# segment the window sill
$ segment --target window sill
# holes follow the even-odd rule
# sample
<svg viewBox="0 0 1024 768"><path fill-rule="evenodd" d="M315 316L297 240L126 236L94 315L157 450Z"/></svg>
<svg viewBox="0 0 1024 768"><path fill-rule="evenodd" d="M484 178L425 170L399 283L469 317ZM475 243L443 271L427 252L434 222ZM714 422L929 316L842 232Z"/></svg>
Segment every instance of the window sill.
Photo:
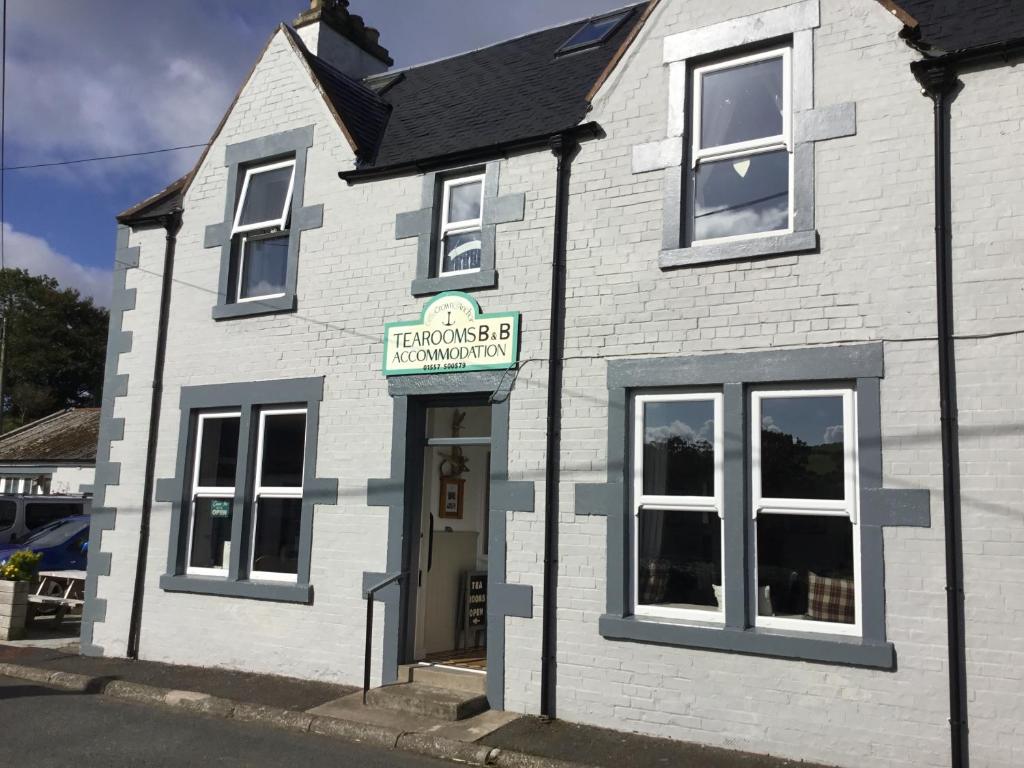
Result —
<svg viewBox="0 0 1024 768"><path fill-rule="evenodd" d="M488 288L493 288L497 286L497 271L492 269L457 275L428 278L419 278L413 281L411 291L412 295L418 297L441 293L446 291Z"/></svg>
<svg viewBox="0 0 1024 768"><path fill-rule="evenodd" d="M222 578L166 574L160 577L160 586L163 591L230 597L311 605L313 597L312 585L308 585L281 582L233 581Z"/></svg>
<svg viewBox="0 0 1024 768"><path fill-rule="evenodd" d="M659 267L664 270L690 266L799 253L814 251L818 249L818 236L816 231L811 230L717 243L712 243L662 251L659 256Z"/></svg>
<svg viewBox="0 0 1024 768"><path fill-rule="evenodd" d="M292 312L296 309L296 300L294 295L285 295L277 297L236 303L216 305L212 311L212 318L219 321L223 320Z"/></svg>
<svg viewBox="0 0 1024 768"><path fill-rule="evenodd" d="M636 641L647 643L684 647L887 670L895 670L895 650L891 643L868 642L858 638L756 629L741 630L728 627L713 627L659 620L603 615L599 621L599 633L607 639Z"/></svg>

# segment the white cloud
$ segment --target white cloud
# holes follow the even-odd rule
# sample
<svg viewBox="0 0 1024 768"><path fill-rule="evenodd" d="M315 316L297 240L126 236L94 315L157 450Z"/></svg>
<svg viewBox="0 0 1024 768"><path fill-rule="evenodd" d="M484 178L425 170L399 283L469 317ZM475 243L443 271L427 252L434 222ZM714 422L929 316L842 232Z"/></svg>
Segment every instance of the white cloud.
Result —
<svg viewBox="0 0 1024 768"><path fill-rule="evenodd" d="M675 438L681 439L685 442L693 442L704 441L709 442L713 439L714 425L713 420L709 420L704 423L699 431L695 429L688 424L679 420L675 420L671 424L655 427L646 427L645 432L645 439L646 443L667 442Z"/></svg>
<svg viewBox="0 0 1024 768"><path fill-rule="evenodd" d="M110 271L101 269L82 266L69 257L54 250L46 240L32 235L14 230L8 223L3 222L6 267L24 269L33 275L47 275L56 279L63 288L76 288L83 296L90 297L99 305L108 306L110 301L112 276Z"/></svg>
<svg viewBox="0 0 1024 768"><path fill-rule="evenodd" d="M762 419L762 429L769 432L782 433L781 428L774 422L774 418L771 416L764 416Z"/></svg>
<svg viewBox="0 0 1024 768"><path fill-rule="evenodd" d="M838 425L832 425L827 427L824 433L823 440L824 444L843 442L844 430L842 423Z"/></svg>

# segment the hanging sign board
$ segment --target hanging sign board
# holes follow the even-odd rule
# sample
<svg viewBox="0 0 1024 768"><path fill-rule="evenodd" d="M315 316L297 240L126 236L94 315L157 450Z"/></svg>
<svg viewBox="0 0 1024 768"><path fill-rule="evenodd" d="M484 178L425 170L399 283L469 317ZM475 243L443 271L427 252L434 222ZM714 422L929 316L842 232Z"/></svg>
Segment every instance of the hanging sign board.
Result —
<svg viewBox="0 0 1024 768"><path fill-rule="evenodd" d="M231 511L231 501L224 499L212 499L210 505L210 514L211 518L229 518Z"/></svg>
<svg viewBox="0 0 1024 768"><path fill-rule="evenodd" d="M512 368L518 363L520 312L481 314L476 299L462 292L448 292L435 297L424 308L420 320L385 324L384 371L386 376L432 373L464 372Z"/></svg>

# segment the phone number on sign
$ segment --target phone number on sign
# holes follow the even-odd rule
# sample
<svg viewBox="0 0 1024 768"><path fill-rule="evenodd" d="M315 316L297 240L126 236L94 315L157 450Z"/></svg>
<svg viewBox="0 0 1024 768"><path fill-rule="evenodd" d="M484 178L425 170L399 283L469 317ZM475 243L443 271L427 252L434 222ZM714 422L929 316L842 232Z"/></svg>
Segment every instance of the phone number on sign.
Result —
<svg viewBox="0 0 1024 768"><path fill-rule="evenodd" d="M429 364L422 367L424 371L455 370L465 369L468 365L463 362L451 362L453 363L437 364Z"/></svg>

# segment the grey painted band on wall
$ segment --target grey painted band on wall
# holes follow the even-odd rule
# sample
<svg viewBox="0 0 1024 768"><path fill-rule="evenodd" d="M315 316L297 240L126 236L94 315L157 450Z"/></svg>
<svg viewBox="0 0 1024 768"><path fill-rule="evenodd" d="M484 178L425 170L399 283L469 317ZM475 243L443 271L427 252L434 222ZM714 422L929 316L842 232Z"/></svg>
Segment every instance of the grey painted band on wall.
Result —
<svg viewBox="0 0 1024 768"><path fill-rule="evenodd" d="M180 415L175 477L157 481L155 500L172 504L171 523L166 574L161 577L160 585L165 591L194 593L310 604L314 596L310 582L314 509L318 505L337 505L338 480L316 477L320 405L323 399L324 377L311 378L210 385L181 388ZM241 545L253 536L253 504L251 474L255 466L256 435L260 407L301 405L307 409L302 508L298 554L297 584L286 584L249 580L247 547ZM189 518L194 429L198 413L203 410L230 408L240 410L239 451L236 469L234 507L231 540L239 545L232 547L227 578L195 577L186 574Z"/></svg>
<svg viewBox="0 0 1024 768"><path fill-rule="evenodd" d="M98 597L98 584L100 576L111 576L112 554L102 551L103 532L113 530L117 520L117 509L108 505L107 498L108 489L120 483L120 463L111 461L111 445L124 438L125 420L114 416L115 401L128 393L128 374L118 374L120 356L132 350L133 333L123 330L124 314L136 308L136 290L126 288L127 271L139 267L140 247L130 247L131 228L120 225L117 234L117 245L113 270L113 289L111 301L101 414L93 491L94 497L90 521L89 553L82 618L80 648L84 656L103 656L103 648L93 642L95 625L106 620L106 600Z"/></svg>
<svg viewBox="0 0 1024 768"><path fill-rule="evenodd" d="M421 480L415 469L423 463L409 452L421 445L424 436L423 411L416 398L449 395L482 395L491 401L491 467L490 481L487 644L488 654L487 697L492 709L502 709L504 705L505 617L533 618L533 588L527 585L508 584L506 566L507 512L534 512L534 482L508 480L508 455L510 378L502 372L482 372L393 377L388 382L393 404L391 478L368 480L367 505L389 508L386 573L363 573L363 592L389 575L406 572L403 584L393 584L377 593L377 601L385 605L383 636L382 683L396 683L403 630L406 644L411 643L410 626L403 627L403 616L408 616L410 564L415 556L411 549L413 533L419 526Z"/></svg>
<svg viewBox="0 0 1024 768"><path fill-rule="evenodd" d="M609 639L637 641L887 669L895 666L895 651L885 636L885 607L883 526L930 527L930 496L927 490L882 488L880 379L885 375L882 343L832 347L609 362L608 482L601 484L576 484L575 510L578 516L606 516L608 539L606 609L598 630ZM820 383L841 381L855 383L857 395L860 538L861 552L862 637L854 638L756 628L755 567L751 542L756 535L753 518L747 512L747 470L749 457L744 438L749 426L748 390L751 385L783 383ZM673 387L721 387L724 394L724 444L725 467L724 522L726 606L725 625L713 627L632 616L632 517L630 510L631 451L631 398L634 391Z"/></svg>
<svg viewBox="0 0 1024 768"><path fill-rule="evenodd" d="M213 319L220 320L257 316L296 310L296 298L301 232L320 228L323 223L323 205L304 206L304 194L308 149L313 146L314 130L313 125L227 146L225 153L225 166L229 169L224 221L206 228L204 240L204 248L221 248L221 263L218 286L218 300L212 311ZM281 157L287 155L294 156L295 166L285 285L285 292L283 296L243 302L235 302L232 281L232 262L237 256L232 230L246 165Z"/></svg>
<svg viewBox="0 0 1024 768"><path fill-rule="evenodd" d="M524 220L525 214L525 195L521 193L501 196L499 192L501 161L486 162L482 212L481 263L479 271L467 274L444 276L438 274L439 253L441 197L444 178L459 176L459 169L444 173L432 172L423 175L420 210L400 213L396 216L395 239L418 238L416 277L410 290L413 296L425 296L449 290L470 290L496 287L498 279L496 264L496 225ZM471 166L460 172L464 173L473 170Z"/></svg>

